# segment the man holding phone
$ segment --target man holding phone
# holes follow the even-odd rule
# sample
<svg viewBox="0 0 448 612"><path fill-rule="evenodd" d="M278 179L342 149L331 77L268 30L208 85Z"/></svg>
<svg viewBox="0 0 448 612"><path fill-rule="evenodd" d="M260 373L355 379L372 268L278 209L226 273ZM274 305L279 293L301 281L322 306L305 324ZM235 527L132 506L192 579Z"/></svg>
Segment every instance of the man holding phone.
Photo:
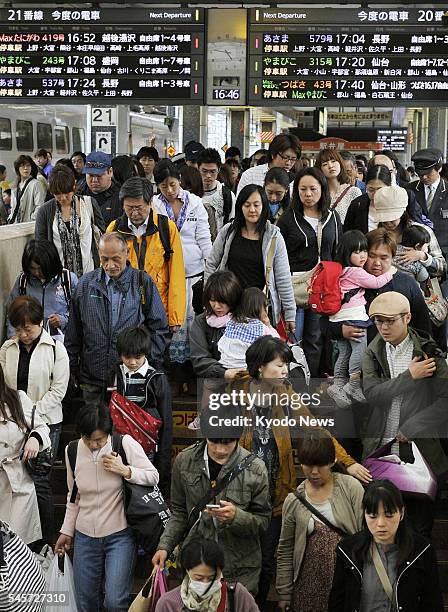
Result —
<svg viewBox="0 0 448 612"><path fill-rule="evenodd" d="M171 504L172 514L152 561L154 565L162 568L167 558L178 544L184 543L194 535L218 541L224 547L225 559L224 579L229 582L239 581L254 595L256 595L261 564L260 534L267 528L271 514L271 507L267 472L263 462L238 445L239 433L229 438L208 438L182 451L174 461L171 485Z"/></svg>

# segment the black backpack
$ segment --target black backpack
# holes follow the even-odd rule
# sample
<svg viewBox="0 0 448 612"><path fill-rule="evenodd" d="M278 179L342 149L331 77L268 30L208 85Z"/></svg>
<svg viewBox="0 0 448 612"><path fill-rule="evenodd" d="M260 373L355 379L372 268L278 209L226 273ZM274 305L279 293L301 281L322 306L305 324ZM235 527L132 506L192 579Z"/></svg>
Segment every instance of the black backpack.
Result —
<svg viewBox="0 0 448 612"><path fill-rule="evenodd" d="M69 305L70 307L72 288L70 270L63 268L61 276L61 285L63 289L65 299L68 307ZM20 296L26 295L26 289L28 281L27 276L24 272L21 272L19 279L19 288L18 286Z"/></svg>
<svg viewBox="0 0 448 612"><path fill-rule="evenodd" d="M139 545L149 554L154 554L161 536L171 515L170 511L158 487L133 484L123 478L123 495L126 519L129 526L133 531ZM121 456L124 465L129 465L122 444L123 435L115 434L112 436L112 450ZM68 444L67 453L69 462L74 478L79 440L75 440ZM75 503L78 490L75 479L74 481L70 498L70 503Z"/></svg>
<svg viewBox="0 0 448 612"><path fill-rule="evenodd" d="M222 189L223 203L223 225L228 224L233 205L233 201L232 192L227 186L223 185Z"/></svg>

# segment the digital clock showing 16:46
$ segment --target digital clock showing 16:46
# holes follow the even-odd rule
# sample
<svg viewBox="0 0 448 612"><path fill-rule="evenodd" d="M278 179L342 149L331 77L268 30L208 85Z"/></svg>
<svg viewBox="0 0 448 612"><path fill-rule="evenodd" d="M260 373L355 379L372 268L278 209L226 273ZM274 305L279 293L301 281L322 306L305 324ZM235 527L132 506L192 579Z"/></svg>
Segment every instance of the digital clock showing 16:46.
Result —
<svg viewBox="0 0 448 612"><path fill-rule="evenodd" d="M240 100L240 89L238 88L228 89L222 88L213 89L213 100Z"/></svg>

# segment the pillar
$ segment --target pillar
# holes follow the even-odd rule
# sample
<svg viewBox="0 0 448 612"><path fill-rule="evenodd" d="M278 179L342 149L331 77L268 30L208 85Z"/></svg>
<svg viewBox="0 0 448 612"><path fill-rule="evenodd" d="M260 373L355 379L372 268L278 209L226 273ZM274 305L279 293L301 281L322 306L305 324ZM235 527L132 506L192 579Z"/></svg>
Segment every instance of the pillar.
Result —
<svg viewBox="0 0 448 612"><path fill-rule="evenodd" d="M243 158L249 155L249 124L246 110L231 110L231 131L230 146L237 146L241 151Z"/></svg>
<svg viewBox="0 0 448 612"><path fill-rule="evenodd" d="M192 140L199 142L205 146L207 146L207 108L205 107L193 105L187 105L183 107L183 147L187 143Z"/></svg>

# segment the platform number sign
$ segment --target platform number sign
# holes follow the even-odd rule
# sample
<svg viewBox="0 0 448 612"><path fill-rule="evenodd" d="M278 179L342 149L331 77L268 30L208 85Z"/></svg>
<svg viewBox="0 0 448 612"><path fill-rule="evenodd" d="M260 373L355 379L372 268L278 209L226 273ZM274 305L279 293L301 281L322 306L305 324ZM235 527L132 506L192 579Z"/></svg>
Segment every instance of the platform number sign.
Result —
<svg viewBox="0 0 448 612"><path fill-rule="evenodd" d="M117 109L114 107L94 107L92 109L91 122L93 126L117 126Z"/></svg>

